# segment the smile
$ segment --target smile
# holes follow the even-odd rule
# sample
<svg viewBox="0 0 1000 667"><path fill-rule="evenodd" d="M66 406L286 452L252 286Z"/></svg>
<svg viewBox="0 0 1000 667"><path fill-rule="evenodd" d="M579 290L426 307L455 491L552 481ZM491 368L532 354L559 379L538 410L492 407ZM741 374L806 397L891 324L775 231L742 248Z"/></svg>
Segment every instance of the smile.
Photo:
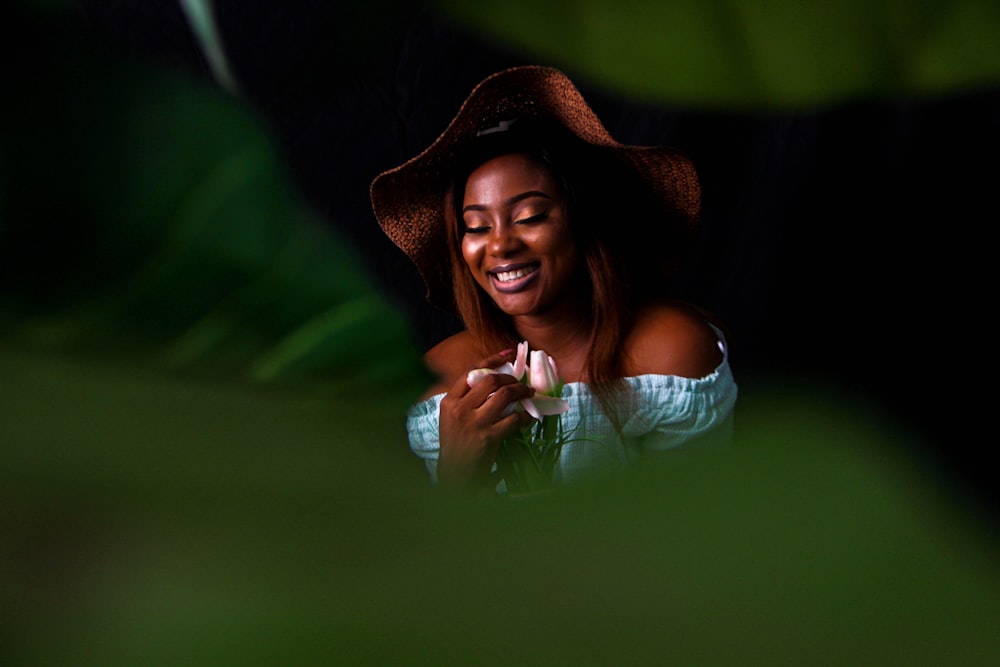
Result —
<svg viewBox="0 0 1000 667"><path fill-rule="evenodd" d="M489 274L496 288L502 292L513 292L518 291L523 288L532 281L536 275L539 268L539 264L531 264L508 268L497 271L490 271Z"/></svg>

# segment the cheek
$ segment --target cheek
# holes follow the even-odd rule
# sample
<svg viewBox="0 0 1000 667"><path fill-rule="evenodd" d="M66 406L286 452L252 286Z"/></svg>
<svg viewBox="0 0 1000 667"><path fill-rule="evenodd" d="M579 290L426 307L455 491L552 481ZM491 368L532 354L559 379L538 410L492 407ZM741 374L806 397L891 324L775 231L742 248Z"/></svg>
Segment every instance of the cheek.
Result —
<svg viewBox="0 0 1000 667"><path fill-rule="evenodd" d="M478 258L482 255L483 242L466 234L461 241L461 252L466 264L472 269L478 262Z"/></svg>
<svg viewBox="0 0 1000 667"><path fill-rule="evenodd" d="M537 239L537 246L541 252L555 259L561 264L575 264L577 259L577 254L572 237L567 230L563 229Z"/></svg>

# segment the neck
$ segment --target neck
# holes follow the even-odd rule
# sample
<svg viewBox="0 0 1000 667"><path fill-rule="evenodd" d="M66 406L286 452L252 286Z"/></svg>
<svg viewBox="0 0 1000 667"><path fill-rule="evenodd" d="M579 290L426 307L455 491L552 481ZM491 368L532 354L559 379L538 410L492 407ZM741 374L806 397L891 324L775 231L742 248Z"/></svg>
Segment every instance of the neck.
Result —
<svg viewBox="0 0 1000 667"><path fill-rule="evenodd" d="M567 311L562 311L543 316L530 316L514 318L515 328L522 339L528 341L531 349L544 351L555 359L561 378L568 383L582 380L590 347L591 326L588 317L584 311L578 308Z"/></svg>

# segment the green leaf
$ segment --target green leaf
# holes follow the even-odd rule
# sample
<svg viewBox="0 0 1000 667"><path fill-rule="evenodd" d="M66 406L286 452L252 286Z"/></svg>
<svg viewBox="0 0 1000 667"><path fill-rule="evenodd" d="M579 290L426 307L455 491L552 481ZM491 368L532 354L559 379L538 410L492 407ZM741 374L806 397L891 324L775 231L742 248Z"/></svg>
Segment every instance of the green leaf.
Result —
<svg viewBox="0 0 1000 667"><path fill-rule="evenodd" d="M400 417L413 396L406 369L373 397L325 393L298 374L308 367L339 368L336 340L358 345L357 332L383 323L378 299L342 242L303 211L280 183L280 170L253 119L214 92L157 72L110 65L52 28L28 34L41 48L26 67L9 67L5 87L14 102L3 107L0 314L0 559L3 658L13 665L148 665L346 664L357 665L510 665L511 643L538 664L727 664L974 666L1000 663L1000 554L994 517L979 513L937 460L919 460L920 439L850 396L811 386L765 391L740 404L734 450L662 464L509 504L438 495L406 452ZM415 360L406 331L388 324L378 357ZM290 383L248 381L247 372L263 368Z"/></svg>
<svg viewBox="0 0 1000 667"><path fill-rule="evenodd" d="M5 187L0 232L0 257L5 279L0 288L0 322L4 337L30 349L130 360L170 370L255 381L376 391L387 383L404 386L415 395L427 379L410 326L375 288L375 281L353 247L336 232L334 221L320 221L300 199L262 121L239 100L185 75L114 57L78 38L41 24L35 49L50 49L31 71L13 69L6 86L21 101L2 110L6 137L2 143Z"/></svg>
<svg viewBox="0 0 1000 667"><path fill-rule="evenodd" d="M842 0L838 2L801 2L797 0L720 0L669 2L638 0L515 0L504 3L502 12L492 5L466 0L437 0L441 9L477 35L484 35L523 54L528 60L561 67L576 78L645 100L698 106L733 107L797 106L827 104L850 98L943 93L1000 83L1000 5L992 0Z"/></svg>

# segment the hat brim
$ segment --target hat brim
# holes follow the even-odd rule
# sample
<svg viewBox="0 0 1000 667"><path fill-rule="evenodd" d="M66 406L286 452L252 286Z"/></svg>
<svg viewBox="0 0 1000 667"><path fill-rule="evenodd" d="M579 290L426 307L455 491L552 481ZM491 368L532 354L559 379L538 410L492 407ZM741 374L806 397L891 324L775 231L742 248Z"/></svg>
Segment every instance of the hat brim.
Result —
<svg viewBox="0 0 1000 667"><path fill-rule="evenodd" d="M375 217L388 238L411 258L426 283L428 301L450 312L456 312L452 291L443 205L446 183L441 175L443 166L482 129L495 126L502 120L530 116L550 118L562 124L582 140L618 154L670 209L675 211L689 233L693 233L699 217L700 187L694 166L684 154L674 148L662 146L630 146L619 143L609 133L573 83L558 69L542 66L521 66L501 71L486 78L473 89L443 133L424 151L400 165L378 175L371 184L370 193Z"/></svg>

